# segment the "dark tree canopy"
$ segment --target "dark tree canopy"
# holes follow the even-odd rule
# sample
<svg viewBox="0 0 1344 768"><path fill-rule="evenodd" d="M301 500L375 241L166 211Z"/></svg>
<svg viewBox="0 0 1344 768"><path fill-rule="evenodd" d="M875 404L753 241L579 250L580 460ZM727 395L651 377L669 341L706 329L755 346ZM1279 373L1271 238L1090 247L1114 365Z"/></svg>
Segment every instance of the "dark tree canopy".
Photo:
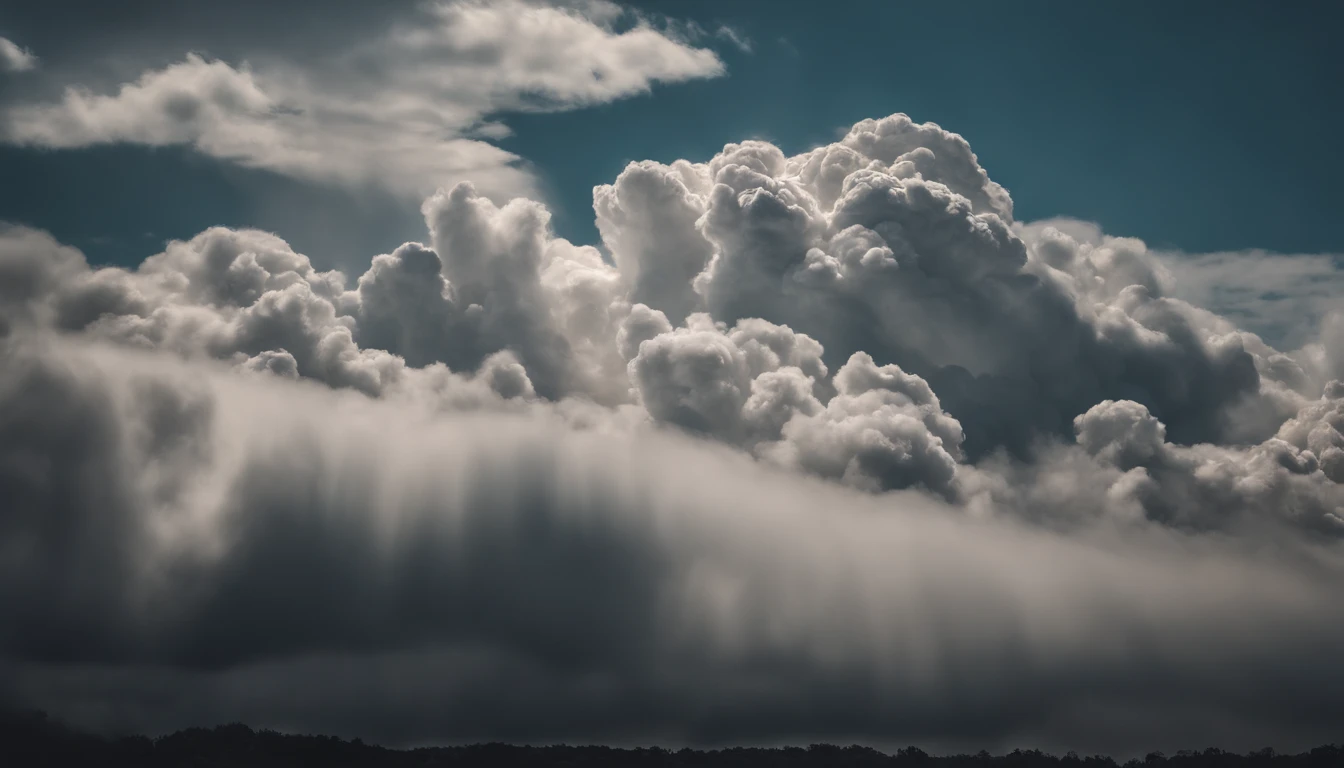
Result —
<svg viewBox="0 0 1344 768"><path fill-rule="evenodd" d="M1181 751L1169 756L1157 751L1122 763L1105 756L1052 755L1036 750L1018 750L1002 755L979 754L934 756L912 745L891 755L868 747L814 744L807 747L739 748L708 750L647 748L623 749L600 746L517 746L498 743L396 750L328 736L292 735L235 724L189 729L153 739L142 735L105 737L74 730L38 712L0 714L0 765L13 766L164 768L183 766L218 768L277 768L295 766L366 768L426 766L507 766L521 768L695 767L700 768L865 768L872 766L947 768L1035 768L1039 766L1076 766L1080 768L1130 768L1164 766L1180 768L1336 768L1344 765L1344 748L1332 744L1300 754L1279 754L1270 748L1242 755L1212 748L1201 751Z"/></svg>

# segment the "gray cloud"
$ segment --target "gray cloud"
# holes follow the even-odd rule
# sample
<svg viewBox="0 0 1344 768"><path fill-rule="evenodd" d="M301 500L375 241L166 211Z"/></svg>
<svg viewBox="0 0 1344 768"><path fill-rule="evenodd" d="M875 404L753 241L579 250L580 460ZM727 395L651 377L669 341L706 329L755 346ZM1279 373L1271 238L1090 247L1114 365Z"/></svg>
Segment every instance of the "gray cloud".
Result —
<svg viewBox="0 0 1344 768"><path fill-rule="evenodd" d="M1034 741L1117 749L1154 741L1172 718L1204 715L1183 737L1233 746L1327 738L1343 709L1334 650L1344 631L1335 591L1343 566L1337 550L1281 538L1272 549L1235 538L1191 538L1148 528L1054 534L1010 521L976 521L920 494L865 495L763 467L729 450L647 430L615 435L574 429L548 415L435 417L413 407L110 349L52 341L6 345L3 373L6 516L4 601L13 617L0 636L5 694L95 723L154 730L230 716L397 741L466 738L651 740L702 743L815 737L946 740L973 747ZM1072 730L1078 710L1112 712L1132 723L1123 738ZM43 463L61 474L45 479L31 469Z"/></svg>
<svg viewBox="0 0 1344 768"><path fill-rule="evenodd" d="M923 378L906 374L893 364L878 368L866 353L857 353L837 371L835 379L837 394L828 401L824 410L811 408L790 419L782 428L784 440L769 449L780 454L786 464L796 464L824 477L832 477L869 490L886 490L916 485L951 496L963 438L961 424L941 410L939 401Z"/></svg>
<svg viewBox="0 0 1344 768"><path fill-rule="evenodd" d="M464 182L425 200L426 239L374 257L361 276L320 270L273 233L213 228L128 268L91 268L79 252L22 226L0 229L0 495L13 501L0 516L0 607L20 619L0 626L0 697L106 727L159 729L225 719L399 741L506 738L702 743L815 738L937 742L959 748L1027 743L1076 749L1297 746L1328 738L1343 712L1339 588L1344 571L1344 315L1328 315L1297 350L1281 351L1228 318L1179 298L1182 275L1145 245L1076 221L1014 222L1008 193L988 178L961 137L901 115L860 123L840 142L791 158L763 141L730 145L708 162L636 163L594 194L604 253L554 237L544 205L520 198L499 204ZM1095 723L1126 722L1123 737Z"/></svg>
<svg viewBox="0 0 1344 768"><path fill-rule="evenodd" d="M38 62L37 58L29 51L23 48L8 38L0 37L0 72L24 72L36 69Z"/></svg>
<svg viewBox="0 0 1344 768"><path fill-rule="evenodd" d="M545 207L519 198L500 207L464 183L430 197L423 206L430 239L377 257L354 286L338 271L320 272L273 234L217 228L169 247L134 270L87 269L80 255L33 231L13 230L7 268L15 274L12 316L106 339L323 381L329 385L460 408L492 400L594 403L715 438L766 460L873 490L919 486L967 503L992 486L974 466L1003 450L1027 466L1049 445L1073 442L1077 419L1104 400L1126 413L1141 408L1176 448L1221 443L1241 461L1317 398L1339 369L1330 321L1319 341L1286 355L1217 315L1167 295L1173 277L1140 240L1108 237L1078 222L1013 223L1006 193L983 174L963 140L938 128L895 117L861 123L841 142L792 159L762 141L730 146L708 163L634 164L611 186L595 190L595 206L613 264L595 250L553 237ZM1330 521L1333 495L1310 470L1303 481L1319 503L1303 519Z"/></svg>

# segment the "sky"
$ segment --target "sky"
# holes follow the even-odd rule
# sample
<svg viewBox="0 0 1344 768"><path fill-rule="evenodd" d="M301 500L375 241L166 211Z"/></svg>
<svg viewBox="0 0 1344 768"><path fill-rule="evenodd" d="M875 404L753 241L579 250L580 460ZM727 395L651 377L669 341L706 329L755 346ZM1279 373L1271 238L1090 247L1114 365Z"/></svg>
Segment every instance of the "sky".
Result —
<svg viewBox="0 0 1344 768"><path fill-rule="evenodd" d="M1344 303L1344 246L1335 226L1344 161L1333 149L1341 65L1328 47L1338 3L736 3L502 0L92 3L0 4L0 499L0 669L0 706L38 707L84 728L154 733L227 721L397 745L490 741L687 745L855 743L952 751L1024 747L1131 755L1190 748L1297 750L1336 739L1344 711Z"/></svg>
<svg viewBox="0 0 1344 768"><path fill-rule="evenodd" d="M856 120L898 110L965 135L994 177L1009 188L1026 219L1071 215L1167 248L1201 252L1256 248L1285 254L1344 251L1330 212L1340 208L1341 153L1331 150L1339 100L1328 97L1344 74L1331 45L1342 11L1334 2L973 3L970 13L957 4L898 2L678 2L637 2L636 7L696 22L710 31L727 24L752 46L748 54L722 38L708 41L727 64L730 75L661 87L653 94L565 112L504 116L514 134L499 143L533 165L563 237L596 245L590 188L608 181L631 160L707 159L726 143L748 137L766 138L795 153L826 142ZM419 217L379 195L338 193L262 171L248 171L170 147L147 148L112 144L59 153L0 148L0 170L39 183L0 190L0 217L55 230L102 262L136 261L168 237L185 237L213 223L279 230L305 252L354 259L416 237ZM294 44L285 30L301 24L311 49L347 44L377 12L347 1L335 13L296 3L170 3L137 1L110 11L72 0L6 4L0 32L41 50L59 75L28 74L48 89L105 79L107 58L132 71L142 63L165 63L191 49L228 57L271 55L277 43ZM1 88L40 87L7 81Z"/></svg>

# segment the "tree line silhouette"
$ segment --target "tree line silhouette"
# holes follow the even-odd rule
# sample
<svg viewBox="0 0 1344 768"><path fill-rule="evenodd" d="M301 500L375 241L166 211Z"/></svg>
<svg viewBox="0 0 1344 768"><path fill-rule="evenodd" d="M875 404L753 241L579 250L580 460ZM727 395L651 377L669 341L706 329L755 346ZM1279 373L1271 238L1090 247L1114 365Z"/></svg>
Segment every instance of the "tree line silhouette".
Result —
<svg viewBox="0 0 1344 768"><path fill-rule="evenodd" d="M235 724L206 728L191 728L153 739L142 735L111 737L99 736L70 728L40 712L0 713L0 765L11 768L50 767L203 768L279 768L301 767L375 768L449 767L586 768L853 768L918 766L922 768L1033 768L1049 766L1088 768L1288 768L1344 768L1344 747L1328 744L1300 754L1280 754L1269 748L1244 755L1213 749L1166 754L1156 752L1121 763L1107 756L1052 755L1036 750L1016 750L1010 753L932 756L913 746L888 754L868 747L815 744L808 747L740 748L709 750L646 748L625 749L600 746L519 746L497 743L398 750L327 736L292 735Z"/></svg>

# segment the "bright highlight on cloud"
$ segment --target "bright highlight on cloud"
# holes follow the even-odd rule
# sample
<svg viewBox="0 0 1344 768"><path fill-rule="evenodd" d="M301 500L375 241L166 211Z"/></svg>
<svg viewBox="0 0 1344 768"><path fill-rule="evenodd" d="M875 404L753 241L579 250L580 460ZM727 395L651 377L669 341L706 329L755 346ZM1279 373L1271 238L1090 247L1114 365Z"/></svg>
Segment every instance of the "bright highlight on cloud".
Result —
<svg viewBox="0 0 1344 768"><path fill-rule="evenodd" d="M552 236L544 205L520 198L501 206L462 183L424 201L428 238L375 257L360 277L320 270L273 234L217 228L169 246L134 269L97 268L44 233L16 227L0 233L0 306L7 331L0 374L0 496L7 497L0 602L15 620L0 630L0 695L93 724L150 729L229 719L402 742L450 739L711 742L830 740L937 743L969 748L1027 743L1084 750L1203 746L1287 748L1330 740L1344 712L1344 603L1344 317L1329 316L1309 343L1286 351L1171 293L1172 273L1141 241L1107 236L1080 222L1021 223L960 135L898 115L859 123L840 141L791 158L763 141L730 145L708 162L633 163L593 199L608 255ZM201 60L197 66L232 84L238 71ZM242 87L216 104L246 104L252 91Z"/></svg>
<svg viewBox="0 0 1344 768"><path fill-rule="evenodd" d="M278 63L255 66L188 54L181 62L145 73L108 94L70 87L59 101L16 106L0 122L0 138L15 145L49 148L75 148L102 144L185 145L212 157L317 182L377 186L417 198L468 177L483 191L498 196L533 193L532 179L517 156L487 142L508 133L506 127L490 118L502 112L573 109L645 93L656 83L673 83L723 74L723 64L713 52L674 39L611 3L586 3L567 9L518 0L456 1L427 4L420 13L381 36L352 46L300 68Z"/></svg>

